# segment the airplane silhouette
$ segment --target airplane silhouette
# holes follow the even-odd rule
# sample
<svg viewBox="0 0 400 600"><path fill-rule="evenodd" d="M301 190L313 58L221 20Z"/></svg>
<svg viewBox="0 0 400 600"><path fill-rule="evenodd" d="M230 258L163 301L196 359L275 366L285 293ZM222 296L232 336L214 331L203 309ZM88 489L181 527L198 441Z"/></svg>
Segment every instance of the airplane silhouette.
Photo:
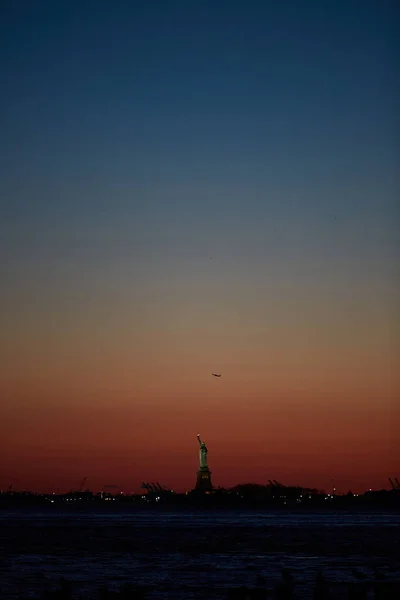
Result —
<svg viewBox="0 0 400 600"><path fill-rule="evenodd" d="M221 377L221 374L212 373L212 376L217 377Z"/></svg>

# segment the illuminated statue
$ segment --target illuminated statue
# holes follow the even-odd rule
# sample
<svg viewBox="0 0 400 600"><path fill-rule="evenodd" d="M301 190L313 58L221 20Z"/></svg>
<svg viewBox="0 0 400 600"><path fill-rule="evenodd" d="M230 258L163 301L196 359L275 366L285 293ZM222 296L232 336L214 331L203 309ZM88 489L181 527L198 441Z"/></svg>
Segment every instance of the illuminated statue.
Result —
<svg viewBox="0 0 400 600"><path fill-rule="evenodd" d="M198 433L197 438L199 443L200 449L199 453L200 457L200 469L208 469L207 460L207 455L208 451L205 442L200 440L200 436Z"/></svg>

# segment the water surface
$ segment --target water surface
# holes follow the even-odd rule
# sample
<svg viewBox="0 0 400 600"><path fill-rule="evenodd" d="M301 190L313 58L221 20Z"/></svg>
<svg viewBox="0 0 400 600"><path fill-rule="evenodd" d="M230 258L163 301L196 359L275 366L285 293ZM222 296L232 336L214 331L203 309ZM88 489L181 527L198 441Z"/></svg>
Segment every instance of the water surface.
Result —
<svg viewBox="0 0 400 600"><path fill-rule="evenodd" d="M236 585L261 585L272 589L279 581L282 568L287 567L292 570L296 583L296 598L309 598L316 573L321 569L331 582L341 582L341 586L332 584L332 589L339 598L344 583L354 579L354 572L357 568L371 578L375 567L392 579L400 580L400 514L323 514L253 513L234 511L163 512L150 510L135 512L127 510L105 511L59 511L55 510L29 511L0 511L0 577L3 600L24 596L28 598L55 587L61 576L71 580L77 597L96 596L99 586L107 582L112 589L127 581L150 587L149 598L180 600L194 598L201 600L226 597L226 588Z"/></svg>

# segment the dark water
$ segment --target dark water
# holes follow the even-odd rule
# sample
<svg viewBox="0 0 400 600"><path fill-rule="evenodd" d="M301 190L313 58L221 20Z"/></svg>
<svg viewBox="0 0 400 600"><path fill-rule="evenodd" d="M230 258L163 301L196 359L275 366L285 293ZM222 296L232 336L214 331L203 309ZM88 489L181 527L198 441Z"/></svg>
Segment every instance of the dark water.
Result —
<svg viewBox="0 0 400 600"><path fill-rule="evenodd" d="M279 580L282 567L291 569L296 581L296 598L309 598L317 570L322 570L330 581L344 583L353 580L355 567L371 577L374 568L380 569L392 580L400 581L400 515L308 514L261 514L237 512L188 512L164 513L147 511L138 513L62 512L0 512L0 566L1 598L32 597L55 586L61 576L73 581L77 597L95 594L101 584L107 582L111 589L127 582L151 586L150 598L199 599L225 598L227 587L238 585L254 585L264 579L265 588L273 588ZM331 583L333 591L340 597L340 585Z"/></svg>

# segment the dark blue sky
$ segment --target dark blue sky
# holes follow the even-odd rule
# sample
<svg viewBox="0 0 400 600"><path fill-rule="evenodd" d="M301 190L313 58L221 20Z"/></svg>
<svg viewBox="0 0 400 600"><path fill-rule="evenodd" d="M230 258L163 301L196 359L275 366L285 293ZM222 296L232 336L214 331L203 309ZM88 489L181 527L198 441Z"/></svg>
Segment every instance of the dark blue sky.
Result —
<svg viewBox="0 0 400 600"><path fill-rule="evenodd" d="M318 254L345 264L351 254L363 270L393 273L396 232L399 79L396 70L398 55L395 37L396 3L372 1L293 2L159 2L3 2L1 9L1 158L2 237L10 272L17 263L22 274L36 265L50 277L55 266L76 268L78 264L124 263L126 256L141 256L148 268L161 269L162 257L172 251L187 263L208 244L228 261L236 252L262 265L266 255L307 259ZM46 265L51 255L56 264Z"/></svg>
<svg viewBox="0 0 400 600"><path fill-rule="evenodd" d="M345 222L369 218L386 228L392 224L399 182L394 170L397 162L399 80L396 71L395 19L399 14L394 1L270 2L163 2L126 2L3 2L1 9L1 129L0 156L3 235L13 243L21 232L26 242L35 221L44 235L59 237L59 230L81 224L132 225L139 219L191 232L206 226L211 231L210 215L244 231L284 220L288 229L308 223L324 235L334 216Z"/></svg>
<svg viewBox="0 0 400 600"><path fill-rule="evenodd" d="M220 2L163 1L127 2L3 2L1 8L1 158L2 238L13 255L16 243L29 243L40 253L40 240L48 240L47 253L65 229L68 248L70 231L77 227L107 227L109 236L113 222L119 239L140 220L156 232L169 226L173 238L175 228L191 237L213 231L218 238L236 230L252 232L267 228L305 231L306 224L323 237L336 234L333 216L344 226L360 219L381 223L382 235L390 237L399 181L396 175L399 81L396 71L395 17L399 14L394 1ZM226 223L224 233L215 223Z"/></svg>
<svg viewBox="0 0 400 600"><path fill-rule="evenodd" d="M44 177L57 186L61 178L68 178L68 188L96 180L99 185L134 181L140 190L156 178L165 184L189 185L235 178L248 185L264 185L266 180L297 179L300 190L308 182L331 189L340 182L360 181L368 185L390 175L395 153L394 128L398 97L395 72L395 1L268 2L158 1L142 2L3 2L1 12L2 131L1 156L7 187L17 205L23 201L10 177L27 180ZM32 181L35 204L47 205L46 194ZM83 201L76 194L73 203Z"/></svg>
<svg viewBox="0 0 400 600"><path fill-rule="evenodd" d="M159 269L167 252L188 262L208 245L228 261L237 251L249 261L262 264L266 256L309 259L312 253L346 264L350 254L363 270L393 273L393 256L398 239L396 231L399 79L396 70L398 55L395 37L396 3L375 1L287 2L178 1L128 2L3 2L1 8L1 128L0 155L1 231L10 273L25 275L37 267L49 277L57 265L57 278L68 265L72 270L88 261L88 268L108 262L121 265L128 257L140 256L145 267Z"/></svg>

